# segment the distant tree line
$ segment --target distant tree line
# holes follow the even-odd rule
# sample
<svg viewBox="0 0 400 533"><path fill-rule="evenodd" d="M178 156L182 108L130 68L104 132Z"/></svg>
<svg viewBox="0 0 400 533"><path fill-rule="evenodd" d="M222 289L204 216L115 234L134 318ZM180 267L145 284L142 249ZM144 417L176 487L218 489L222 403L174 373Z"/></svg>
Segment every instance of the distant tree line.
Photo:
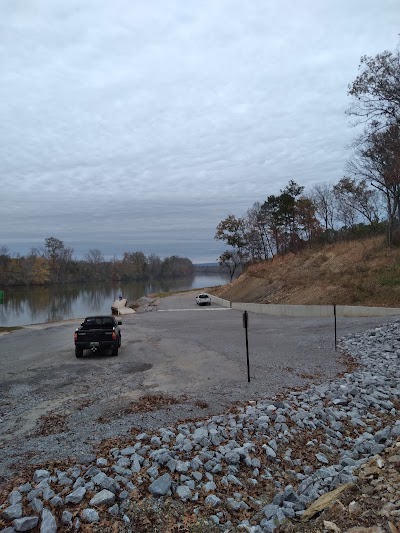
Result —
<svg viewBox="0 0 400 533"><path fill-rule="evenodd" d="M66 246L64 242L54 237L47 237L43 249L32 248L29 254L12 256L5 246L0 247L0 285L45 285L49 284L96 281L144 281L152 279L168 279L192 276L195 268L189 259L176 256L167 257L163 259L153 254L147 256L142 252L125 252L121 259L114 258L107 262L99 249L90 249L83 260L73 259L73 248Z"/></svg>
<svg viewBox="0 0 400 533"><path fill-rule="evenodd" d="M219 223L216 229L215 239L225 242L228 248L219 256L219 263L229 269L231 278L244 266L250 263L271 259L277 254L296 252L306 247L385 232L389 246L400 245L400 49L394 52L386 51L374 57L362 56L358 76L349 86L348 94L353 99L347 114L355 119L354 125L363 125L363 131L356 139L352 147L353 152L346 166L346 174L336 183L322 183L314 185L307 193L304 187L291 180L279 195L270 195L264 202L256 202L242 218L231 214Z"/></svg>

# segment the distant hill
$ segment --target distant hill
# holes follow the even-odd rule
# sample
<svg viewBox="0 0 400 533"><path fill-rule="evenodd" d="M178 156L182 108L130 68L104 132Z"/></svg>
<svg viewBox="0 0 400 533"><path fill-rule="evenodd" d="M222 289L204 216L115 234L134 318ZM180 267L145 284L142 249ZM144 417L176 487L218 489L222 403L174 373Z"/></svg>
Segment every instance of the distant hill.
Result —
<svg viewBox="0 0 400 533"><path fill-rule="evenodd" d="M283 304L328 304L400 307L400 248L387 248L384 237L380 236L367 239L334 244L315 250L305 250L299 253L276 257L272 260L251 266L238 278L231 283L209 291L230 301Z"/></svg>

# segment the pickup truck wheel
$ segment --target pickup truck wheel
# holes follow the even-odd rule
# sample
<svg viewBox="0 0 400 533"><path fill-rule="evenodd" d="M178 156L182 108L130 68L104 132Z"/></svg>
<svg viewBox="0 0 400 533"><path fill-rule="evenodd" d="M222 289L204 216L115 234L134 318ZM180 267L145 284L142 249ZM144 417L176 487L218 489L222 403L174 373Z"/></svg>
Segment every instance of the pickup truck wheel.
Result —
<svg viewBox="0 0 400 533"><path fill-rule="evenodd" d="M83 355L83 349L78 347L75 347L75 354L77 358L81 358Z"/></svg>
<svg viewBox="0 0 400 533"><path fill-rule="evenodd" d="M114 345L113 349L112 347L111 355L114 356L118 356L118 345Z"/></svg>

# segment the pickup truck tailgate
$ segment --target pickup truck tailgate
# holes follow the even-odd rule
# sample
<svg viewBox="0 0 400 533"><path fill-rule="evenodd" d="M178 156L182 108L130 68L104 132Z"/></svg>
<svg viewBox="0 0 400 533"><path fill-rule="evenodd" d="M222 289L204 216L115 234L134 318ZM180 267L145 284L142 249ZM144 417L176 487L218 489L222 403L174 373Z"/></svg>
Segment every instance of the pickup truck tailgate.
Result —
<svg viewBox="0 0 400 533"><path fill-rule="evenodd" d="M108 330L96 329L85 329L83 330L77 331L77 341L80 342L90 343L93 342L111 342L112 340L113 329Z"/></svg>

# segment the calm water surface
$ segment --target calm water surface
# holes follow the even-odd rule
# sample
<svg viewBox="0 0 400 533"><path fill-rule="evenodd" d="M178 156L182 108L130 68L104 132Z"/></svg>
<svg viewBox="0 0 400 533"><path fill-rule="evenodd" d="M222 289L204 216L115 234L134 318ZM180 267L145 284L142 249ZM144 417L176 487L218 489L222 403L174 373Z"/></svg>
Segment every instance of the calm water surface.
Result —
<svg viewBox="0 0 400 533"><path fill-rule="evenodd" d="M134 301L146 294L210 287L224 284L229 282L229 276L217 274L203 274L177 280L167 280L147 282L125 282L82 284L74 284L46 287L5 287L5 302L0 307L0 326L12 326L42 323L82 317L92 314L109 314L111 310L111 305L117 298L120 291L129 302Z"/></svg>

